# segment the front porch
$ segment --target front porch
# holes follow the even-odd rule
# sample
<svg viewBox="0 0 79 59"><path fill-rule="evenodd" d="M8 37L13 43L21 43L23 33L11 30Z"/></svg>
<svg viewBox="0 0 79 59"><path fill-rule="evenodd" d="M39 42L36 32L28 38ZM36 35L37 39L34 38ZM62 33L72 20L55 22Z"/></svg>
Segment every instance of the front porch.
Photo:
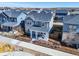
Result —
<svg viewBox="0 0 79 59"><path fill-rule="evenodd" d="M14 26L18 23L14 22L8 22L1 24L1 30L5 32L8 32L13 30L16 26Z"/></svg>
<svg viewBox="0 0 79 59"><path fill-rule="evenodd" d="M43 40L48 41L49 35L49 33L47 32L45 32L33 31L30 30L30 36L32 40L32 41L39 40Z"/></svg>
<svg viewBox="0 0 79 59"><path fill-rule="evenodd" d="M1 31L3 32L7 32L12 31L13 28L8 26L1 26Z"/></svg>

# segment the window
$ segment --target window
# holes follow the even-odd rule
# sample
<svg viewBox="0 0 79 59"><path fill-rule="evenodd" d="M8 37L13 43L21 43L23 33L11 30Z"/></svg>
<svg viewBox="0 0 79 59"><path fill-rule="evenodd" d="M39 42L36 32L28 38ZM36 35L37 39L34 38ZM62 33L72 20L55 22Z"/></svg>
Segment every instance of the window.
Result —
<svg viewBox="0 0 79 59"><path fill-rule="evenodd" d="M79 44L73 44L73 47L77 49L79 48Z"/></svg>
<svg viewBox="0 0 79 59"><path fill-rule="evenodd" d="M12 22L16 22L17 20L14 18L13 17Z"/></svg>
<svg viewBox="0 0 79 59"><path fill-rule="evenodd" d="M71 30L73 26L71 25L69 25L69 27Z"/></svg>
<svg viewBox="0 0 79 59"><path fill-rule="evenodd" d="M74 31L76 30L77 26L73 25L69 25L69 30L73 32Z"/></svg>
<svg viewBox="0 0 79 59"><path fill-rule="evenodd" d="M43 24L39 21L36 21L36 23L35 21L33 26L37 27L41 27L42 25Z"/></svg>
<svg viewBox="0 0 79 59"><path fill-rule="evenodd" d="M73 26L73 29L76 29L76 26Z"/></svg>
<svg viewBox="0 0 79 59"><path fill-rule="evenodd" d="M42 26L44 26L44 23L42 23Z"/></svg>
<svg viewBox="0 0 79 59"><path fill-rule="evenodd" d="M74 25L69 25L69 28L72 29L76 29L76 26Z"/></svg>
<svg viewBox="0 0 79 59"><path fill-rule="evenodd" d="M21 18L22 20L22 17Z"/></svg>
<svg viewBox="0 0 79 59"><path fill-rule="evenodd" d="M27 24L29 25L29 21Z"/></svg>
<svg viewBox="0 0 79 59"><path fill-rule="evenodd" d="M28 25L31 25L31 22L27 22Z"/></svg>

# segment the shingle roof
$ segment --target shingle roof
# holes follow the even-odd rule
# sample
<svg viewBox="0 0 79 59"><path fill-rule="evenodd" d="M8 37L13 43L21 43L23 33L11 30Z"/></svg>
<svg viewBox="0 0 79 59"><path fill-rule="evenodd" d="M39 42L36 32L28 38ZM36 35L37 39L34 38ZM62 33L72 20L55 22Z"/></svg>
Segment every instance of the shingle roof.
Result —
<svg viewBox="0 0 79 59"><path fill-rule="evenodd" d="M28 16L30 16L30 17L34 19L32 20L39 21L50 21L53 15L52 13L46 13L45 11L41 11L39 14L37 11L33 11L29 13Z"/></svg>
<svg viewBox="0 0 79 59"><path fill-rule="evenodd" d="M30 30L36 31L41 32L39 31L44 32L49 32L49 28L45 28L37 27L30 27Z"/></svg>
<svg viewBox="0 0 79 59"><path fill-rule="evenodd" d="M79 14L79 11L72 11L74 12L70 12L70 14Z"/></svg>
<svg viewBox="0 0 79 59"><path fill-rule="evenodd" d="M26 14L27 14L31 11L29 10L22 10L20 11Z"/></svg>
<svg viewBox="0 0 79 59"><path fill-rule="evenodd" d="M17 18L20 14L22 12L14 10L10 10L8 11L4 11L5 14L10 17L14 17Z"/></svg>
<svg viewBox="0 0 79 59"><path fill-rule="evenodd" d="M1 25L5 26L13 27L18 23L15 22L6 22Z"/></svg>
<svg viewBox="0 0 79 59"><path fill-rule="evenodd" d="M64 23L71 24L79 24L79 15L68 15L70 16L66 16L63 21Z"/></svg>
<svg viewBox="0 0 79 59"><path fill-rule="evenodd" d="M56 10L56 13L68 13L68 11L66 10Z"/></svg>

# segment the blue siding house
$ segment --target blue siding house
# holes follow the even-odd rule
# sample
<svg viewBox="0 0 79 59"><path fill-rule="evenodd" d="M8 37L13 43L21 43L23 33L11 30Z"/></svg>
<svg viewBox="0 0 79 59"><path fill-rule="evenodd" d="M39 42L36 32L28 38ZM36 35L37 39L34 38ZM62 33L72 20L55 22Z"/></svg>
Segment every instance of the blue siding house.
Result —
<svg viewBox="0 0 79 59"><path fill-rule="evenodd" d="M25 28L26 34L27 32L30 36L32 40L32 41L39 40L46 40L47 41L49 37L49 33L51 29L53 26L53 17L54 19L53 13L42 10L40 11L31 11L31 12L27 14L25 21Z"/></svg>
<svg viewBox="0 0 79 59"><path fill-rule="evenodd" d="M3 14L4 15L6 16L6 21L2 24L1 25L2 29L1 27L2 30L7 32L12 31L15 27L19 26L21 21L25 19L24 18L27 16L25 15L20 11L12 10L6 10L8 11L4 11Z"/></svg>

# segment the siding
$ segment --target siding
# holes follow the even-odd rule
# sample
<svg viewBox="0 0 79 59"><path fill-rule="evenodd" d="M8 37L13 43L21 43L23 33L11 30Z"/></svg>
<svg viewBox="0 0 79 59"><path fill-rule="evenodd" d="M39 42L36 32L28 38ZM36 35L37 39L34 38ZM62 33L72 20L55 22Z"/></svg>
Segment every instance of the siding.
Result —
<svg viewBox="0 0 79 59"><path fill-rule="evenodd" d="M75 30L79 29L79 25L73 24L64 24L63 29L64 32L69 32L69 25L77 26L77 29Z"/></svg>
<svg viewBox="0 0 79 59"><path fill-rule="evenodd" d="M68 24L64 24L63 29L64 32L69 32L69 25Z"/></svg>

